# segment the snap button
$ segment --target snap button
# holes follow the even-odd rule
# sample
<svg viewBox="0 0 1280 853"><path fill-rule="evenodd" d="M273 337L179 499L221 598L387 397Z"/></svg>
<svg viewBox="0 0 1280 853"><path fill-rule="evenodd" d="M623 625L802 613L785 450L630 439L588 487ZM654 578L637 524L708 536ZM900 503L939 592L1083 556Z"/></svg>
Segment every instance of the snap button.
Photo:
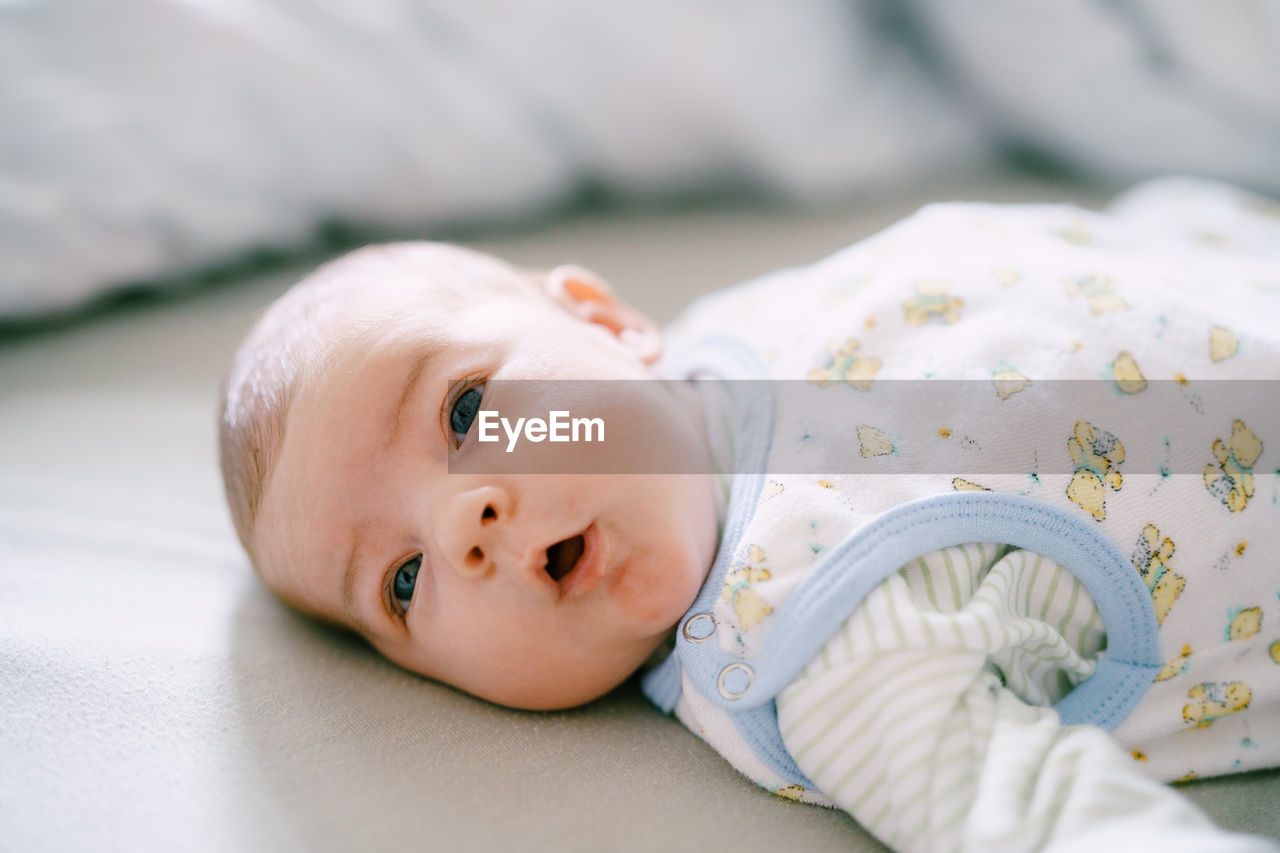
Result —
<svg viewBox="0 0 1280 853"><path fill-rule="evenodd" d="M704 642L713 636L716 624L713 614L704 612L689 618L682 627L682 633L688 641L696 643Z"/></svg>
<svg viewBox="0 0 1280 853"><path fill-rule="evenodd" d="M725 699L734 700L740 698L751 688L754 678L754 673L751 667L744 663L739 662L728 665L720 672L717 685L720 693Z"/></svg>

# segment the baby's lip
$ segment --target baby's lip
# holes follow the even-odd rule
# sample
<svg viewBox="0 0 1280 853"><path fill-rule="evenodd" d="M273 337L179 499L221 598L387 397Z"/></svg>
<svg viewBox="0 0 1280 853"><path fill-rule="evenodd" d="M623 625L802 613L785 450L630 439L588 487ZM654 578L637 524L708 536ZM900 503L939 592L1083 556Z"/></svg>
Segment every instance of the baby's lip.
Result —
<svg viewBox="0 0 1280 853"><path fill-rule="evenodd" d="M607 543L596 524L592 523L584 530L553 543L540 553L541 562L536 565L536 572L541 575L540 582L562 599L574 598L585 594L595 587L604 576L607 563Z"/></svg>

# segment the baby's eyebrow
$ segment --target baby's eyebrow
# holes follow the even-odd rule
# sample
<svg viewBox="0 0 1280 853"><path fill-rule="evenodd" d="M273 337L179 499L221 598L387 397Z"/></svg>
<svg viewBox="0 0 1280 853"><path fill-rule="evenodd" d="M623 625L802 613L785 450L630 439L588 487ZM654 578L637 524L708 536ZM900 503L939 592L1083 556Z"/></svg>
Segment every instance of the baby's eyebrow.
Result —
<svg viewBox="0 0 1280 853"><path fill-rule="evenodd" d="M342 576L342 595L343 611L352 626L363 636L372 636L372 626L365 617L364 611L357 603L357 585L360 574L360 554L362 541L368 538L371 526L365 521L354 525L350 546L344 565Z"/></svg>
<svg viewBox="0 0 1280 853"><path fill-rule="evenodd" d="M388 423L385 432L387 436L387 443L388 447L394 442L401 427L408 404L427 365L436 352L436 348L432 347L415 358L404 380L401 396Z"/></svg>

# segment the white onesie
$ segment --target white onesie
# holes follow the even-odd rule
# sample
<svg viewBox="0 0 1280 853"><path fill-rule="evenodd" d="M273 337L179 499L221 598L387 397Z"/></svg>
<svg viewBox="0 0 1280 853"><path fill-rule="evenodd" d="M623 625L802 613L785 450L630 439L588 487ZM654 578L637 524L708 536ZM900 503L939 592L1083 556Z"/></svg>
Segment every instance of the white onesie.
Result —
<svg viewBox="0 0 1280 853"><path fill-rule="evenodd" d="M785 796L844 807L884 841L902 849L1026 849L1168 836L1186 849L1207 845L1213 829L1194 809L1148 778L1177 780L1280 764L1280 426L1269 382L1280 377L1280 206L1229 188L1192 180L1168 180L1139 187L1099 214L1065 206L937 205L810 268L787 271L702 300L670 332L669 372L734 379L798 379L832 397L821 415L788 409L791 395L766 382L730 384L707 392L729 425L723 458L736 475L719 553L707 584L681 624L674 654L646 678L646 691L757 782ZM947 382L925 387L920 380L966 380L963 394L986 388L990 405L948 409Z"/></svg>

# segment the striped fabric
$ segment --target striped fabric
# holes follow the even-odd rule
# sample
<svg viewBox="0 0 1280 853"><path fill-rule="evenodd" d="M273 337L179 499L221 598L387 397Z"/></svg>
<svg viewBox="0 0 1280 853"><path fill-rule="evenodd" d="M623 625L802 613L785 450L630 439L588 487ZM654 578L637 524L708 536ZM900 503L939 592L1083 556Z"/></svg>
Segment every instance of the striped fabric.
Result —
<svg viewBox="0 0 1280 853"><path fill-rule="evenodd" d="M1106 640L1093 602L1072 575L1040 555L987 543L948 548L920 557L878 586L777 700L780 729L789 752L818 788L884 842L899 850L1033 849L1080 828L1121 804L1139 827L1143 816L1158 813L1168 826L1194 835L1211 830L1201 817L1168 789L1134 772L1132 759L1105 732L1088 726L1062 727L1050 705L1091 673Z"/></svg>

